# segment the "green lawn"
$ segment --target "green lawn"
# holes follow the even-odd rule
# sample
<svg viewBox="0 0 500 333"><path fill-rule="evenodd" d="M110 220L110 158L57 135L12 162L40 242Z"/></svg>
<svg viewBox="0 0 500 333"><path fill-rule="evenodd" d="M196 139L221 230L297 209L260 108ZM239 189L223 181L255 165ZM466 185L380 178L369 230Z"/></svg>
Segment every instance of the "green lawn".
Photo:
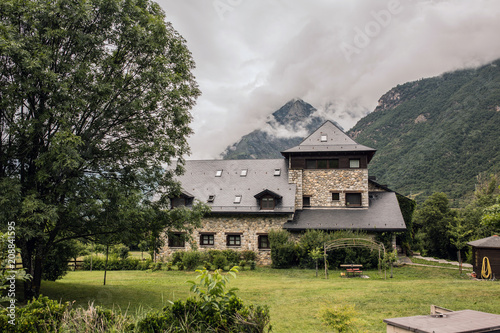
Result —
<svg viewBox="0 0 500 333"><path fill-rule="evenodd" d="M360 332L385 332L385 324L381 321L385 318L428 314L431 303L454 310L470 309L500 314L500 283L488 281L472 281L464 276L460 277L458 271L414 266L407 266L394 269L394 278L385 280L375 271L367 272L371 279L351 278L340 278L340 271L331 271L329 280L325 280L323 276L316 278L314 270L278 270L267 268L259 268L255 271L241 271L236 280L232 280L230 286L240 288L238 295L246 302L270 305L271 319L274 332L329 332L315 316L322 307L338 304L354 304L359 315L358 322ZM116 271L108 272L107 285L102 286L103 272L88 272L78 271L69 273L63 279L55 282L44 281L42 285L42 293L54 299L75 300L77 305L87 305L90 299L106 307L128 309L128 314L135 314L141 309L160 309L169 300L184 299L189 296L189 286L185 281L193 279L198 273L177 271Z"/></svg>

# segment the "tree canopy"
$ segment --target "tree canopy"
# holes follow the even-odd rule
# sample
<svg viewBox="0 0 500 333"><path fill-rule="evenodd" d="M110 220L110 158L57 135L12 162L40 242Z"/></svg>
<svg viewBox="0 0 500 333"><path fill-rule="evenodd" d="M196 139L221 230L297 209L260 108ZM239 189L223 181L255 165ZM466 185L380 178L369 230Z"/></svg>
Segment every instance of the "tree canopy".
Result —
<svg viewBox="0 0 500 333"><path fill-rule="evenodd" d="M147 218L153 216L162 227L182 224L184 217L177 213L175 217L159 212L166 207L167 195L179 190L173 176L182 172L183 156L190 151L186 139L190 133L191 109L200 93L192 73L194 63L183 39L165 19L165 14L157 3L147 0L3 0L0 4L0 218L2 227L9 221L16 222L16 241L21 250L24 268L34 276L28 291L38 294L45 257L60 243L76 237L100 238L120 232L132 237L147 229ZM178 166L164 170L166 164Z"/></svg>

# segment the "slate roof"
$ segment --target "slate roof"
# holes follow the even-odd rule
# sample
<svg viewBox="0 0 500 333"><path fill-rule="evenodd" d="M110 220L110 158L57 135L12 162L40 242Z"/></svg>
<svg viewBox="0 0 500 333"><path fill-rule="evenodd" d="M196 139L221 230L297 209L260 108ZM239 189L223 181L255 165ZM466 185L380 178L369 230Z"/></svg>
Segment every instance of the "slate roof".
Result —
<svg viewBox="0 0 500 333"><path fill-rule="evenodd" d="M399 318L385 319L385 323L411 332L424 333L462 333L499 332L500 328L500 315L470 310L463 310L461 311L454 311L443 315L442 317L429 315L423 316L403 317Z"/></svg>
<svg viewBox="0 0 500 333"><path fill-rule="evenodd" d="M467 243L469 245L474 246L472 247L487 248L495 248L500 249L500 238L497 234L493 236L489 237Z"/></svg>
<svg viewBox="0 0 500 333"><path fill-rule="evenodd" d="M323 152L368 152L375 153L376 149L371 148L357 143L331 121L327 121L297 146L283 151L282 154L286 156L290 153ZM323 142L321 139L322 135L327 135L327 140Z"/></svg>
<svg viewBox="0 0 500 333"><path fill-rule="evenodd" d="M284 159L261 159L259 160L187 160L185 166L185 173L177 179L181 182L183 191L191 194L194 198L211 206L213 213L282 213L294 213L296 185L288 183L287 165ZM274 210L260 210L259 202L254 196L266 190L280 197ZM214 202L206 203L210 195L214 195ZM241 195L241 203L235 203L235 197ZM221 177L216 177L217 170L222 170ZM246 176L241 176L241 170L247 170ZM276 168L281 171L279 176L275 176Z"/></svg>
<svg viewBox="0 0 500 333"><path fill-rule="evenodd" d="M293 220L284 224L283 228L290 230L303 230L312 229L335 230L358 230L360 229L368 231L402 231L406 230L405 224L395 192L369 192L369 208L313 208L300 210L296 211Z"/></svg>

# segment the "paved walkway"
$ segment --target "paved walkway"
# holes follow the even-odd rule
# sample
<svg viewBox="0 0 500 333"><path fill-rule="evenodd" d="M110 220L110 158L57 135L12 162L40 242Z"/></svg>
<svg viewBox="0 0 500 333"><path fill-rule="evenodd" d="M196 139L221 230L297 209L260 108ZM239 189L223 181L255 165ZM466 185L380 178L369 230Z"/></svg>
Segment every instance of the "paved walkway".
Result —
<svg viewBox="0 0 500 333"><path fill-rule="evenodd" d="M417 256L412 256L415 258L425 260L430 262L434 262L444 264L448 264L452 265L457 266L456 268L452 267L446 267L431 265L412 263L410 258L406 257L400 257L398 258L399 262L400 262L407 265L422 266L429 267L440 268L459 269L459 263L455 261L450 261L442 259L437 259L428 257L424 257L416 255ZM474 267L470 264L466 263L462 263L462 268L465 269L471 269Z"/></svg>

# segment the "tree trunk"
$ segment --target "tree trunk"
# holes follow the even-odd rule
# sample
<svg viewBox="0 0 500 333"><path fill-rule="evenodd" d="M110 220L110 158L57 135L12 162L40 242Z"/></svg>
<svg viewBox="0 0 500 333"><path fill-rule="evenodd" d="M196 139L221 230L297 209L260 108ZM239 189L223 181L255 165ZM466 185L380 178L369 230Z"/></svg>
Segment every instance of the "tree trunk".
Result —
<svg viewBox="0 0 500 333"><path fill-rule="evenodd" d="M103 285L106 285L106 278L107 268L109 252L109 244L107 244L106 249L106 257L104 269L104 280Z"/></svg>
<svg viewBox="0 0 500 333"><path fill-rule="evenodd" d="M461 256L461 252L459 249L458 253L459 269L460 275L462 275L462 261Z"/></svg>

